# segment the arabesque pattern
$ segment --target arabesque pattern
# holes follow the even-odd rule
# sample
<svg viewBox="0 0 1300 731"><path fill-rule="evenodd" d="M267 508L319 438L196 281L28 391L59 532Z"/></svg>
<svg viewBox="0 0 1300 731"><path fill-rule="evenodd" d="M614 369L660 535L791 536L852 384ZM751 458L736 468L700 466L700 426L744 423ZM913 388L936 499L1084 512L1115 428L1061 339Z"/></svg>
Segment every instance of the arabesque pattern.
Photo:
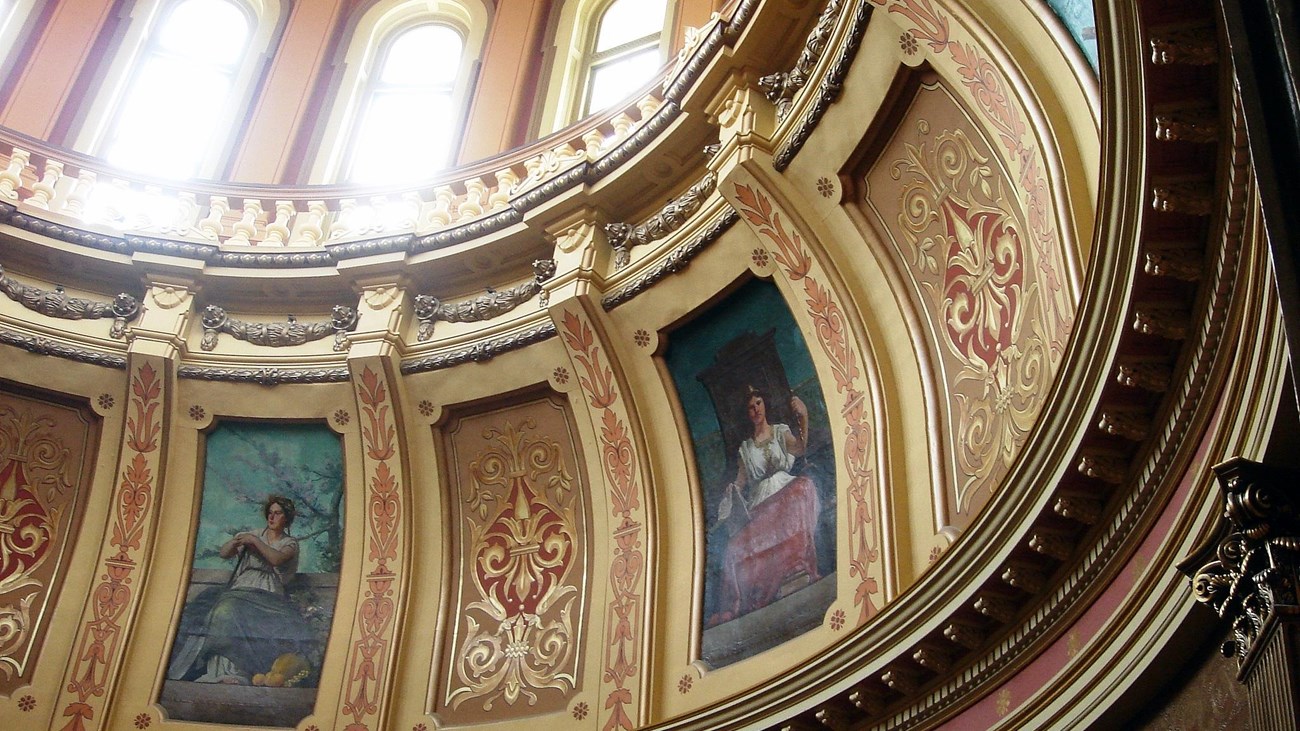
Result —
<svg viewBox="0 0 1300 731"><path fill-rule="evenodd" d="M644 507L641 503L636 451L623 415L626 404L620 405L620 397L613 373L597 341L592 324L571 310L565 310L561 324L562 338L576 364L581 368L578 379L591 407L599 416L601 458L609 491L608 502L615 522L609 590L605 621L603 680L614 686L603 704L609 715L601 730L632 729L635 725L635 689L631 682L641 673L640 660L641 627L644 610L644 587L645 557L643 551Z"/></svg>
<svg viewBox="0 0 1300 731"><path fill-rule="evenodd" d="M123 621L138 592L138 584L132 581L146 535L153 528L156 482L161 465L160 440L163 429L163 378L151 362L145 360L135 368L130 383L130 398L122 456L120 460L121 478L113 503L113 512L108 554L102 560L103 572L90 598L90 615L79 632L65 690L74 697L64 708L63 716L69 718L62 731L83 731L95 716L94 700L104 696L114 666L120 660L125 629Z"/></svg>
<svg viewBox="0 0 1300 731"><path fill-rule="evenodd" d="M535 419L529 417L482 429L483 448L467 468L471 481L458 489L466 564L462 568L462 591L467 590L459 605L454 656L454 685L447 698L453 710L472 700L484 711L492 711L497 703L537 705L540 692L549 689L566 693L575 687L578 653L576 624L581 615L581 577L577 541L580 519L580 493L558 442L539 430Z"/></svg>

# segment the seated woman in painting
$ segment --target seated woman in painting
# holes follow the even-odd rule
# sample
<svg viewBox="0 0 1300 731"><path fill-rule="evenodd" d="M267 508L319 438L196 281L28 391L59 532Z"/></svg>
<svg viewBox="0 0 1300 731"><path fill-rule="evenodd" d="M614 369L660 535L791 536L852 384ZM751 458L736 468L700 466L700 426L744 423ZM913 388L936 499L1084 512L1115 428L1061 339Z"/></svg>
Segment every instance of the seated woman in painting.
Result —
<svg viewBox="0 0 1300 731"><path fill-rule="evenodd" d="M789 403L797 423L794 430L784 423L770 424L767 419L765 395L752 385L743 393L752 433L738 448L739 462L735 479L727 485L718 509L718 522L733 528L723 553L718 610L707 622L711 627L767 605L779 597L784 582L803 572L810 583L818 578L815 538L819 511L818 491L810 478L791 474L796 458L804 454L807 447L808 417L806 405L793 395Z"/></svg>
<svg viewBox="0 0 1300 731"><path fill-rule="evenodd" d="M263 530L238 532L218 549L221 558L235 558L235 567L227 586L206 590L186 606L167 678L207 683L245 684L273 677L272 685L294 685L305 678L305 661L292 663L300 669L291 677L281 677L282 673L270 674L274 667L285 666L284 655L306 656L314 640L310 627L288 596L285 587L298 571L298 540L289 533L296 511L293 501L280 495L271 495L262 503L266 526Z"/></svg>

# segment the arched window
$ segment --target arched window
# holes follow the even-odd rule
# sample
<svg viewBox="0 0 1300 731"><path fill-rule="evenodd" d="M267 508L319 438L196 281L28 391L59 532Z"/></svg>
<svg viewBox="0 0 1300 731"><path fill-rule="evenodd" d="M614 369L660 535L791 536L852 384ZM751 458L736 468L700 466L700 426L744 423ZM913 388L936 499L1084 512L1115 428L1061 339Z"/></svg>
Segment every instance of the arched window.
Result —
<svg viewBox="0 0 1300 731"><path fill-rule="evenodd" d="M618 102L651 80L666 62L669 45L668 31L676 3L656 0L567 0L561 10L555 37L555 52L550 70L538 134L544 135Z"/></svg>
<svg viewBox="0 0 1300 731"><path fill-rule="evenodd" d="M667 6L666 0L616 0L602 13L587 59L585 74L585 92L579 118L603 109L624 98L630 91L646 84L664 64L665 59L661 42Z"/></svg>
<svg viewBox="0 0 1300 731"><path fill-rule="evenodd" d="M0 74L10 73L14 52L20 45L19 41L24 32L24 26L27 22L35 5L35 0L0 0Z"/></svg>
<svg viewBox="0 0 1300 731"><path fill-rule="evenodd" d="M197 175L201 163L216 143L226 142L217 133L223 110L232 102L236 74L251 36L251 22L246 9L232 0L182 0L166 8L154 32L150 34L114 116L102 149L103 156L114 165L161 177L186 178Z"/></svg>
<svg viewBox="0 0 1300 731"><path fill-rule="evenodd" d="M395 35L379 59L359 115L353 139L348 180L361 183L404 182L425 177L447 165L456 133L454 94L465 44L461 34L445 24L427 23L408 28Z"/></svg>

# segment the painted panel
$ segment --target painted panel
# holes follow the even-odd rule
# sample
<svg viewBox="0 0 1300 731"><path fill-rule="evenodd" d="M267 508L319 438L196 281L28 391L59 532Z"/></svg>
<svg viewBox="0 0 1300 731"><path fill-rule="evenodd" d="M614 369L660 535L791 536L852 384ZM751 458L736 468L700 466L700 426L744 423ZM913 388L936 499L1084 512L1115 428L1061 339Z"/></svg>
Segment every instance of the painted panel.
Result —
<svg viewBox="0 0 1300 731"><path fill-rule="evenodd" d="M442 654L445 662L438 714L452 725L565 712L567 703L580 689L582 632L589 592L588 482L567 402L553 395L477 413L455 414L444 433L452 508L452 541L458 557L450 628Z"/></svg>
<svg viewBox="0 0 1300 731"><path fill-rule="evenodd" d="M706 548L701 659L715 667L739 661L793 638L819 625L834 597L836 492L833 450L823 394L804 338L779 291L770 282L754 280L670 335L665 359L685 416L705 506Z"/></svg>
<svg viewBox="0 0 1300 731"><path fill-rule="evenodd" d="M0 696L30 682L64 576L83 510L84 497L92 476L97 423L87 410L0 391Z"/></svg>
<svg viewBox="0 0 1300 731"><path fill-rule="evenodd" d="M901 121L864 174L867 205L874 210L928 333L931 363L946 423L940 436L947 465L943 518L949 524L963 529L987 502L1023 446L1043 406L1043 398L1061 357L1060 345L1068 327L1053 310L1050 298L1053 259L1031 242L1025 214L1014 194L1015 187L991 143L946 87L933 80L921 84Z"/></svg>
<svg viewBox="0 0 1300 731"><path fill-rule="evenodd" d="M220 422L206 437L201 505L186 600L170 653L160 703L173 719L249 725L292 726L311 713L334 609L343 544L343 463L341 439L322 424L250 422Z"/></svg>

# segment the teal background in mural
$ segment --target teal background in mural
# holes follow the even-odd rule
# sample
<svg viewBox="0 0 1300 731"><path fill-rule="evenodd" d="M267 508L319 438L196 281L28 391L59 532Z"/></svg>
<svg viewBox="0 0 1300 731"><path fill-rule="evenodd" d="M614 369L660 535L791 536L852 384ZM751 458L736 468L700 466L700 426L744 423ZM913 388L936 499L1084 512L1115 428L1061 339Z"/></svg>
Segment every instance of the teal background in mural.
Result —
<svg viewBox="0 0 1300 731"><path fill-rule="evenodd" d="M1096 32L1094 3L1090 0L1047 0L1047 3L1068 30L1088 60L1095 73L1098 69L1098 48Z"/></svg>
<svg viewBox="0 0 1300 731"><path fill-rule="evenodd" d="M341 558L343 515L342 479L344 474L340 438L323 424L244 422L220 422L207 437L203 492L194 565L198 569L230 569L230 561L219 557L216 549L236 532L266 527L260 506L269 493L277 493L294 500L298 514L290 530L300 543L299 574L338 572Z"/></svg>
<svg viewBox="0 0 1300 731"><path fill-rule="evenodd" d="M781 644L819 625L834 597L836 501L834 453L824 398L805 339L778 287L765 280L751 280L668 335L664 359L684 413L703 499L706 539L701 658L712 667L722 667ZM764 392L768 423L796 424L790 403L792 395L803 402L808 411L807 447L788 472L801 481L720 521L718 508L730 482L736 478L741 440L752 438L754 426L746 413L746 390L751 384ZM737 566L749 576L767 575L781 585L774 594L738 577ZM789 525L798 525L776 544L764 545L762 536L774 536ZM796 565L787 561L791 545L802 545L803 555Z"/></svg>

